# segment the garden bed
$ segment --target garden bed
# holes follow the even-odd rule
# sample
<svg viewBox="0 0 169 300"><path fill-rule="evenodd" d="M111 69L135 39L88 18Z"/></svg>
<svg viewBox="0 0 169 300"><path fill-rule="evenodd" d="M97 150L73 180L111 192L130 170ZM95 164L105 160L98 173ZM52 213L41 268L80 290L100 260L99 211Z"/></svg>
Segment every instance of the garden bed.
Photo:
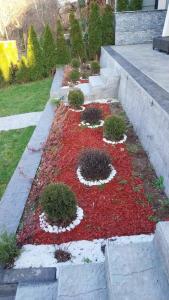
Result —
<svg viewBox="0 0 169 300"><path fill-rule="evenodd" d="M103 141L103 131L102 127L95 129L79 126L80 120L80 113L71 111L68 107L60 106L56 113L55 119L46 144L39 170L33 184L25 210L18 234L18 239L21 244L59 244L71 241L86 240L91 240L101 238L108 238L114 236L132 235L144 233L146 234L153 232L155 228L155 222L161 219L167 219L169 209L161 204L166 200L164 192L158 188L157 182L152 186L156 179L155 174L150 165L146 154L142 148L131 126L128 122L120 105L116 103L110 105L106 104L92 104L88 105L102 109L104 117L111 114L111 108L114 115L120 115L124 117L128 126L127 138L127 142L123 144L112 145L108 144ZM42 212L42 209L38 200L43 189L47 184L61 182L70 186L75 194L78 201L78 206L83 209L84 216L79 225L72 230L60 233L51 233L43 231L40 227L39 217ZM111 156L113 165L117 173L115 177L108 183L104 185L89 187L80 183L77 177L78 158L82 150L87 148L97 148L106 151Z"/></svg>

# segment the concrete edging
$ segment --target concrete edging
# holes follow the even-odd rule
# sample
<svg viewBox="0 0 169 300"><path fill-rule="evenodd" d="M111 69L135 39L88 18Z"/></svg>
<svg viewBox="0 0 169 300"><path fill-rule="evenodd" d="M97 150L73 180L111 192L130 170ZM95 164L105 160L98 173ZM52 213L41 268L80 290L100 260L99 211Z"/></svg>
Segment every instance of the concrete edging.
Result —
<svg viewBox="0 0 169 300"><path fill-rule="evenodd" d="M55 107L52 103L48 102L38 124L18 164L2 198L0 202L0 234L5 231L8 233L16 233L25 207L26 202L28 198L32 185L34 179L42 157L44 143L46 142L55 114ZM62 80L63 74L63 70L59 68L55 75L54 80L54 87L56 90L60 88Z"/></svg>

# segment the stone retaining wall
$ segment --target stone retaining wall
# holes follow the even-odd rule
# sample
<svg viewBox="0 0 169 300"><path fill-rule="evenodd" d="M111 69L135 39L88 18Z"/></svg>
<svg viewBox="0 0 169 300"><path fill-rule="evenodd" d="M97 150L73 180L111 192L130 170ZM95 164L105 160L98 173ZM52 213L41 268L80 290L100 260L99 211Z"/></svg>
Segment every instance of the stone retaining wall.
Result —
<svg viewBox="0 0 169 300"><path fill-rule="evenodd" d="M163 28L165 20L166 12L166 10L152 10L147 11L142 11L130 12L116 13L115 16L115 21L116 25L115 32L115 45L137 44L141 43L150 42L152 41L153 37L160 36L162 33Z"/></svg>
<svg viewBox="0 0 169 300"><path fill-rule="evenodd" d="M101 63L101 67L107 67L112 68L112 73L114 70L121 76L119 88L118 98L121 103L139 138L144 148L148 154L150 160L156 172L157 176L163 176L166 194L169 196L169 144L169 93L163 89L126 60L123 57L110 47L102 47Z"/></svg>

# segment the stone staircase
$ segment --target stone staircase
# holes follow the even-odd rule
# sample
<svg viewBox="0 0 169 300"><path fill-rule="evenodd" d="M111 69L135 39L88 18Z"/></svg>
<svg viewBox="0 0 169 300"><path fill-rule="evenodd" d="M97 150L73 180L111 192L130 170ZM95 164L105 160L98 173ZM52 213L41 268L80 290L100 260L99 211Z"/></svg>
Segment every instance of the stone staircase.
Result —
<svg viewBox="0 0 169 300"><path fill-rule="evenodd" d="M31 271L35 279L29 276L27 281L23 274L14 276L15 279L9 285L9 275L4 277L6 280L4 285L0 284L0 299L7 300L11 299L20 300L22 299L27 300L67 300L71 299L76 300L169 300L169 222L160 222L157 226L156 232L153 238L149 236L138 236L126 238L126 237L117 238L108 240L105 250L105 263L92 263L81 265L62 265L57 270L57 276L53 270L49 277L47 271L42 269L43 276L40 280L40 271L35 269ZM10 294L14 290L16 295ZM17 280L20 276L20 282L16 282ZM15 285L13 290L12 285Z"/></svg>
<svg viewBox="0 0 169 300"><path fill-rule="evenodd" d="M102 99L117 98L120 78L117 74L110 69L106 67L107 68L101 68L100 73L100 75L93 76L89 76L89 83L85 83L76 85L75 87L78 88L84 93L85 101L90 102L91 100L91 102L98 99ZM67 96L69 91L69 87L61 87L59 91L56 93L60 93L57 95L53 93L53 96L57 96L62 97L67 101Z"/></svg>

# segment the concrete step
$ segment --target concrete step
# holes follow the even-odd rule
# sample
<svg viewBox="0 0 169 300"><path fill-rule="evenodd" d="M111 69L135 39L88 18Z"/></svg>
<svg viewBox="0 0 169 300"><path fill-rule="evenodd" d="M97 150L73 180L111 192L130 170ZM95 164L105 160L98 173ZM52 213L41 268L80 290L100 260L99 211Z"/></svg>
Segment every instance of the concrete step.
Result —
<svg viewBox="0 0 169 300"><path fill-rule="evenodd" d="M165 221L167 222L159 222L156 227L156 230L154 240L154 246L158 252L160 261L163 266L164 269L169 283L169 222Z"/></svg>
<svg viewBox="0 0 169 300"><path fill-rule="evenodd" d="M78 300L108 300L106 281L105 274L105 268L104 264L89 264L68 266L64 266L59 268L58 283L58 300L71 300L69 299Z"/></svg>
<svg viewBox="0 0 169 300"><path fill-rule="evenodd" d="M89 76L89 84L90 84L92 88L98 88L98 87L100 88L104 88L105 86L105 84L102 79L100 75L95 75L97 76Z"/></svg>
<svg viewBox="0 0 169 300"><path fill-rule="evenodd" d="M111 84L115 84L114 83L119 81L120 79L120 77L113 69L109 68L101 68L100 71L100 75L102 80L105 84L107 86Z"/></svg>
<svg viewBox="0 0 169 300"><path fill-rule="evenodd" d="M153 242L122 244L118 245L112 242L109 242L106 249L106 269L109 299L114 300L169 300L169 287L166 275L161 265Z"/></svg>
<svg viewBox="0 0 169 300"><path fill-rule="evenodd" d="M93 101L94 97L94 94L92 92L91 85L88 83L84 83L82 84L78 84L76 87L80 89L83 93L84 95L85 101Z"/></svg>
<svg viewBox="0 0 169 300"><path fill-rule="evenodd" d="M0 285L0 300L2 299L3 300L15 300L15 297L17 288L17 284L2 284L4 285Z"/></svg>
<svg viewBox="0 0 169 300"><path fill-rule="evenodd" d="M26 284L28 283L23 284L19 284L18 286L15 300L57 300L57 282L48 282L44 283L39 283L33 284L35 283Z"/></svg>

